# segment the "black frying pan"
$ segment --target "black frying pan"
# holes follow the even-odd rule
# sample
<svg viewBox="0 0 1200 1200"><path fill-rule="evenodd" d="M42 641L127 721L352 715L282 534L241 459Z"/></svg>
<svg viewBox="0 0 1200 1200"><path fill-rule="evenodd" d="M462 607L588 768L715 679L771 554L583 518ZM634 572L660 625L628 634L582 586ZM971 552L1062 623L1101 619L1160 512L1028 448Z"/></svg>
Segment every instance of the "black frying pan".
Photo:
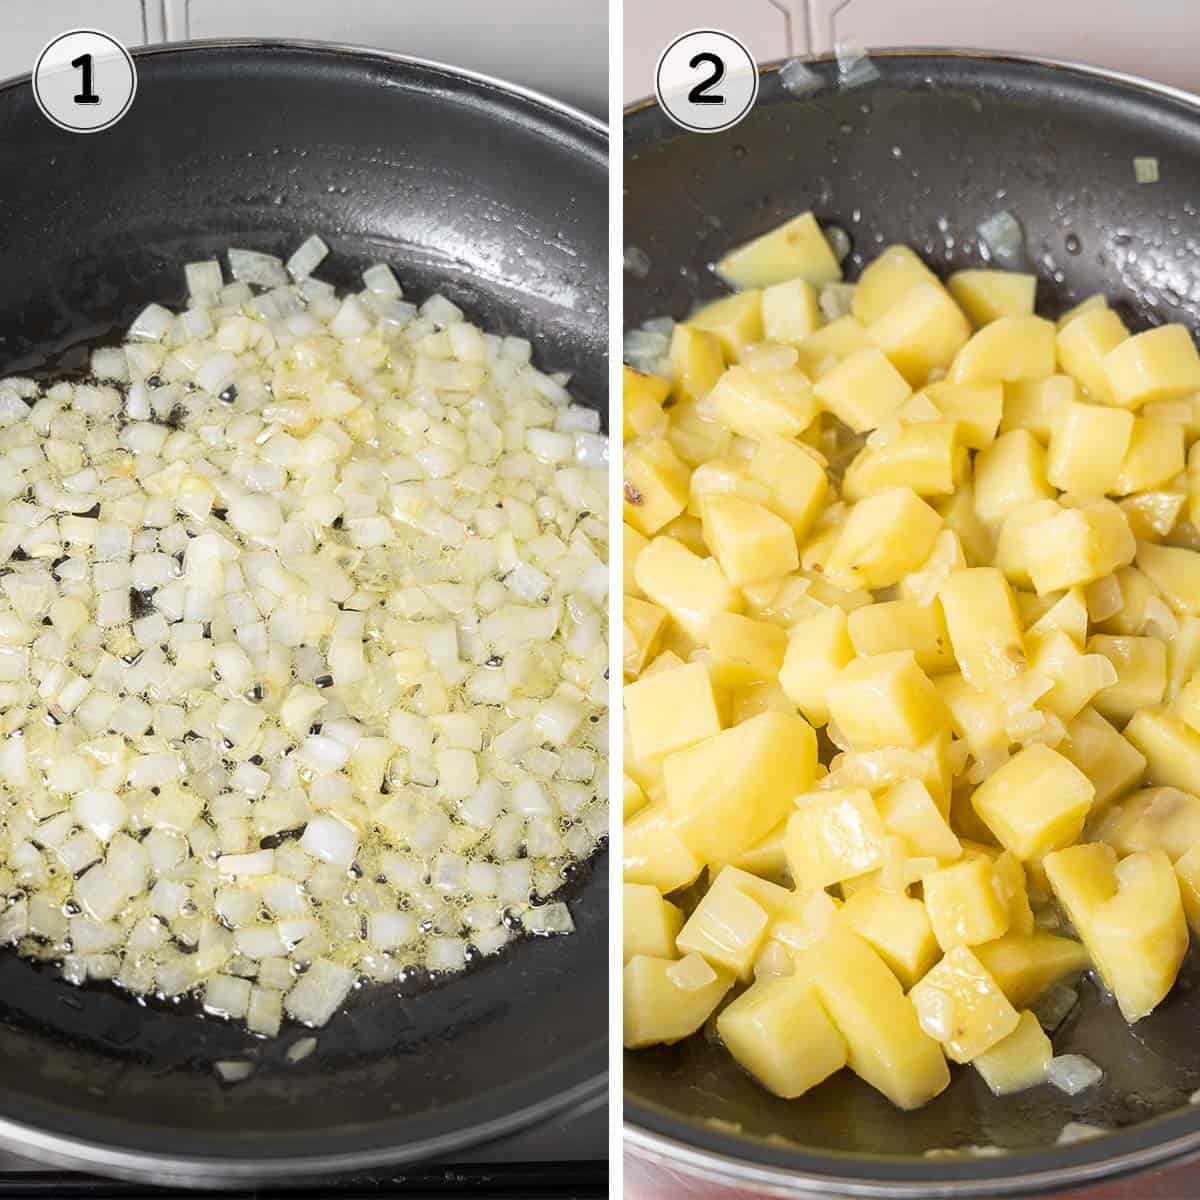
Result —
<svg viewBox="0 0 1200 1200"><path fill-rule="evenodd" d="M625 242L649 257L649 274L625 277L625 318L628 329L657 314L686 315L696 303L726 291L707 266L727 250L806 209L846 229L853 239L850 278L887 243L908 242L940 272L982 264L975 227L999 209L1008 209L1024 223L1029 269L1038 272L1038 311L1053 315L1094 291L1105 291L1134 328L1171 320L1200 327L1200 100L1138 81L1054 64L968 52L896 51L873 56L882 81L850 91L837 89L834 63L814 63L827 88L801 100L785 92L774 69L764 70L756 109L730 132L712 135L683 134L652 103L633 108L625 122ZM1056 1041L1056 1051L1086 1053L1106 1069L1103 1085L1071 1100L1048 1085L996 1101L973 1070L957 1069L950 1089L917 1113L903 1114L847 1071L795 1102L776 1100L752 1082L723 1050L701 1038L625 1056L626 1114L632 1143L651 1157L767 1189L805 1184L810 1194L911 1196L1008 1194L1068 1185L1200 1151L1200 1110L1185 1103L1200 1081L1200 982L1193 964L1166 1003L1132 1030L1092 992ZM1061 1127L1072 1118L1120 1130L1109 1137L1048 1151ZM1006 1146L1005 1157L930 1160L925 1151L971 1145ZM1153 186L1135 183L1133 156L1158 157L1162 180Z"/></svg>
<svg viewBox="0 0 1200 1200"><path fill-rule="evenodd" d="M131 112L113 130L84 137L60 132L38 114L27 79L0 89L0 374L71 367L83 361L81 346L110 335L150 300L183 301L182 264L238 244L285 255L313 231L334 249L325 277L347 286L370 261L388 259L413 297L441 289L486 328L533 338L542 367L575 371L575 395L603 413L606 403L608 205L605 134L589 119L493 81L370 51L260 42L194 45L139 53L139 93ZM501 959L431 991L397 997L394 987L361 995L320 1034L317 1052L296 1066L284 1064L284 1050L307 1031L293 1025L273 1044L185 1008L141 1006L112 990L76 990L7 951L0 953L0 1140L7 1148L73 1166L170 1182L217 1184L332 1173L439 1154L513 1130L601 1094L606 1066L606 875L603 858L574 894L575 936L519 944ZM218 1085L210 1063L249 1054L261 1064L251 1078L229 1089Z"/></svg>

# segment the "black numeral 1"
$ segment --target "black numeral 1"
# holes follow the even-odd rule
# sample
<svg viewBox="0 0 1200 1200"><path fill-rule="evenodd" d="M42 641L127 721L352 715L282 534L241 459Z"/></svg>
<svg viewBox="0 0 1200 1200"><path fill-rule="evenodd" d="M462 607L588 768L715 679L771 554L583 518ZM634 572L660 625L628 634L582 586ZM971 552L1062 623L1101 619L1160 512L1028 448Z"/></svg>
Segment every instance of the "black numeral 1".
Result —
<svg viewBox="0 0 1200 1200"><path fill-rule="evenodd" d="M91 54L85 53L73 60L70 65L81 71L81 92L73 97L76 104L99 104L102 99L93 91L93 58Z"/></svg>

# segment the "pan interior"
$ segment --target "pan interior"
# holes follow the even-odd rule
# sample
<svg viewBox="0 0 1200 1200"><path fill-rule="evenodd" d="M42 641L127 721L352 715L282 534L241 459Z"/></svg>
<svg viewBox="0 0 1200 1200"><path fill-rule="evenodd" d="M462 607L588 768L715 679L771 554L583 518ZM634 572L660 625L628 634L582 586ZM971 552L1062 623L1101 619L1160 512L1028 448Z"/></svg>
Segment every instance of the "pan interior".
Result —
<svg viewBox="0 0 1200 1200"><path fill-rule="evenodd" d="M1200 328L1200 286L1194 229L1200 185L1200 112L1189 100L1055 66L977 55L912 52L876 56L881 81L852 90L838 89L832 63L815 64L827 87L807 100L787 95L774 72L764 73L757 109L733 130L706 136L683 135L654 107L643 107L626 118L625 241L649 271L624 275L626 328L658 315L684 316L699 302L725 293L709 266L727 250L808 209L851 235L850 279L888 243L906 242L941 273L983 264L977 231L980 222L1004 208L1020 219L1025 235L1024 269L1038 273L1038 313L1055 315L1093 292L1104 291L1133 329L1175 320ZM896 1160L873 1165L869 1156L905 1156L910 1165L930 1150L992 1145L1022 1151L1051 1145L1069 1120L1123 1129L1180 1108L1200 1084L1199 1001L1196 964L1191 960L1167 1003L1131 1029L1089 984L1079 1007L1055 1039L1056 1052L1084 1053L1106 1069L1102 1085L1071 1099L1048 1085L997 1100L972 1069L955 1069L952 1087L919 1112L903 1114L847 1071L790 1103L774 1098L754 1083L711 1038L625 1055L625 1086L631 1122L699 1146L803 1170L875 1179L896 1177ZM1142 186L1134 179L1133 157L1158 157L1161 182ZM954 1170L991 1177L1005 1172L1004 1159L978 1159ZM1104 1157L1106 1139L1076 1153ZM924 1177L935 1169L918 1165L906 1177ZM853 1161L824 1157L826 1151L854 1154Z"/></svg>

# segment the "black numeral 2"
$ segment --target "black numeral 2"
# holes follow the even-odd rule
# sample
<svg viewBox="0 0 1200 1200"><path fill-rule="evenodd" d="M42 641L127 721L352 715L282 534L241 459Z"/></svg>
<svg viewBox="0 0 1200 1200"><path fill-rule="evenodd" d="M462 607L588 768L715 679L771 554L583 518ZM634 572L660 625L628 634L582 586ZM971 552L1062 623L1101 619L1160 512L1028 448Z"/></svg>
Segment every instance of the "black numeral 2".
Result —
<svg viewBox="0 0 1200 1200"><path fill-rule="evenodd" d="M695 85L688 95L689 103L709 105L725 103L725 96L718 94L712 94L711 89L721 82L725 74L725 64L719 56L711 52L702 52L694 56L688 65L693 69L705 64L712 68L712 73Z"/></svg>

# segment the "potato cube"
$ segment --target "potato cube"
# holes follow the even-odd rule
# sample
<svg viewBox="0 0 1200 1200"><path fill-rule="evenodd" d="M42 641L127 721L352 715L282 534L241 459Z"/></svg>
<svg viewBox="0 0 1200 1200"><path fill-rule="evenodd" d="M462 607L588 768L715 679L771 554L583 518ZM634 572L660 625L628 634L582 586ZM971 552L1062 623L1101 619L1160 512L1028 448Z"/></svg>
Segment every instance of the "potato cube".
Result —
<svg viewBox="0 0 1200 1200"><path fill-rule="evenodd" d="M1027 503L1009 512L1002 522L995 544L993 563L1017 589L1033 589L1029 566L1037 557L1037 548L1042 525L1065 511L1055 500L1044 499ZM1017 598L1023 622L1030 625L1046 612L1054 600L1053 596L1045 599L1024 590Z"/></svg>
<svg viewBox="0 0 1200 1200"><path fill-rule="evenodd" d="M825 325L799 343L797 347L799 368L816 381L853 353L872 346L864 326L853 316L847 315Z"/></svg>
<svg viewBox="0 0 1200 1200"><path fill-rule="evenodd" d="M814 387L814 394L819 404L856 432L862 433L878 427L893 418L912 392L910 385L879 349L873 346L854 351L821 376Z"/></svg>
<svg viewBox="0 0 1200 1200"><path fill-rule="evenodd" d="M938 561L945 570L966 566L968 556L976 563L988 562L993 558L995 543L993 532L979 520L975 507L973 483L969 479L964 481L952 496L936 499L932 505L943 519L944 529L940 537L944 552ZM910 581L901 580L901 594L907 598L916 598ZM931 575L923 582L932 586L934 581ZM954 542L946 541L952 534Z"/></svg>
<svg viewBox="0 0 1200 1200"><path fill-rule="evenodd" d="M797 888L808 893L863 874L882 866L885 831L870 792L862 788L831 788L801 795L796 798L797 809L788 820L785 836L785 852L791 876Z"/></svg>
<svg viewBox="0 0 1200 1200"><path fill-rule="evenodd" d="M707 406L697 401L681 401L673 404L668 410L667 439L683 461L693 467L728 453L734 436L729 428L713 418Z"/></svg>
<svg viewBox="0 0 1200 1200"><path fill-rule="evenodd" d="M1051 681L1052 687L1038 699L1038 704L1064 721L1071 719L1116 681L1116 671L1102 655L1082 652L1070 635L1058 630L1039 636L1030 633L1027 643L1030 649L1029 668L1031 672Z"/></svg>
<svg viewBox="0 0 1200 1200"><path fill-rule="evenodd" d="M777 880L783 878L787 869L785 845L786 817L764 837L735 858L729 865L736 866L741 870L765 879Z"/></svg>
<svg viewBox="0 0 1200 1200"><path fill-rule="evenodd" d="M993 567L979 567L954 571L949 574L939 593L953 652L963 675L977 690L986 691L1016 676L1026 666L1024 641L1011 588L1001 571Z"/></svg>
<svg viewBox="0 0 1200 1200"><path fill-rule="evenodd" d="M1111 491L1118 495L1127 495L1163 486L1185 469L1184 428L1175 422L1139 416L1134 422L1131 438L1119 471Z"/></svg>
<svg viewBox="0 0 1200 1200"><path fill-rule="evenodd" d="M826 500L828 489L828 481L824 467L815 455L800 444L775 436L761 438L748 466L748 477L768 490L770 497L767 506L788 522L797 538L803 538L813 524Z"/></svg>
<svg viewBox="0 0 1200 1200"><path fill-rule="evenodd" d="M1186 398L1200 390L1200 359L1188 329L1183 325L1169 324L1140 333L1122 341L1104 355L1102 362L1114 403L1129 408L1137 408L1149 402Z"/></svg>
<svg viewBox="0 0 1200 1200"><path fill-rule="evenodd" d="M852 311L855 317L864 324L871 324L898 305L917 284L928 282L939 283L936 276L911 248L905 245L893 245L886 248L867 265L862 272L852 300Z"/></svg>
<svg viewBox="0 0 1200 1200"><path fill-rule="evenodd" d="M1077 400L1077 384L1070 375L1058 374L1039 379L1016 381L1003 385L1004 400L1003 415L999 429L1001 434L1017 429L1023 429L1048 446L1053 429L1066 407Z"/></svg>
<svg viewBox="0 0 1200 1200"><path fill-rule="evenodd" d="M763 306L763 292L754 288L712 301L693 313L687 324L716 336L726 362L736 362L748 345L760 342L764 339Z"/></svg>
<svg viewBox="0 0 1200 1200"><path fill-rule="evenodd" d="M1003 382L1039 378L1052 374L1055 368L1055 328L1052 322L1036 316L1001 317L976 332L957 354L951 367L948 378L953 383L971 383Z"/></svg>
<svg viewBox="0 0 1200 1200"><path fill-rule="evenodd" d="M977 454L974 466L974 488L975 510L980 520L989 527L998 528L1010 514L1036 501L1051 498L1054 493L1046 477L1046 452L1030 432L1015 430L1000 436L989 446Z"/></svg>
<svg viewBox="0 0 1200 1200"><path fill-rule="evenodd" d="M1110 809L1094 830L1096 839L1111 845L1120 856L1142 851L1161 849L1175 862L1194 846L1200 845L1200 797L1173 787L1156 787L1138 790Z"/></svg>
<svg viewBox="0 0 1200 1200"><path fill-rule="evenodd" d="M1017 318L1031 316L1034 310L1036 275L1001 270L981 269L970 269L956 272L949 277L947 284L949 291L975 327L979 328L1003 317Z"/></svg>
<svg viewBox="0 0 1200 1200"><path fill-rule="evenodd" d="M664 432L667 419L662 407L670 391L670 382L662 377L638 371L626 365L623 368L623 441L628 442L639 437L655 436Z"/></svg>
<svg viewBox="0 0 1200 1200"><path fill-rule="evenodd" d="M943 950L990 941L1003 935L1009 929L1010 917L1005 898L1000 895L992 860L986 856L977 856L940 868L923 876L922 883L925 904L935 937Z"/></svg>
<svg viewBox="0 0 1200 1200"><path fill-rule="evenodd" d="M1124 512L1109 500L1086 502L1078 507L1061 509L1055 514L1038 521L1028 532L1029 544L1028 570L1032 582L1039 595L1089 583L1109 574L1132 561L1137 547Z"/></svg>
<svg viewBox="0 0 1200 1200"><path fill-rule="evenodd" d="M727 861L755 844L786 816L792 798L812 786L816 761L816 738L811 726L799 716L767 712L666 758L663 765L668 807L676 834L704 862Z"/></svg>
<svg viewBox="0 0 1200 1200"><path fill-rule="evenodd" d="M902 650L912 650L920 668L932 676L954 670L956 665L942 608L938 601L924 606L912 600L896 600L866 605L848 614L848 632L855 651L860 655L876 655Z"/></svg>
<svg viewBox="0 0 1200 1200"><path fill-rule="evenodd" d="M730 367L716 382L705 405L716 419L737 434L756 439L771 436L794 437L804 432L812 423L817 414L817 406L808 377L800 370L753 371L741 365Z"/></svg>
<svg viewBox="0 0 1200 1200"><path fill-rule="evenodd" d="M1164 546L1142 541L1136 545L1136 565L1158 589L1174 610L1192 616L1200 616L1200 552L1182 547Z"/></svg>
<svg viewBox="0 0 1200 1200"><path fill-rule="evenodd" d="M952 948L925 977L913 987L910 995L923 1031L941 1043L948 1057L957 1062L969 1062L990 1049L1012 1033L1020 1022L1018 1013L977 957L964 944Z"/></svg>
<svg viewBox="0 0 1200 1200"><path fill-rule="evenodd" d="M630 525L623 523L622 527L623 543L623 594L644 598L644 594L637 584L634 568L637 558L648 543L647 539Z"/></svg>
<svg viewBox="0 0 1200 1200"><path fill-rule="evenodd" d="M1057 331L1056 340L1058 362L1062 370L1077 381L1096 403L1115 403L1105 367L1105 360L1109 352L1130 338L1128 330L1117 314L1105 305L1080 314Z"/></svg>
<svg viewBox="0 0 1200 1200"><path fill-rule="evenodd" d="M903 426L881 444L864 446L846 470L843 481L843 495L846 500L855 501L891 488L907 486L922 496L950 495L967 471L967 451L958 441L958 426L952 422L929 421Z"/></svg>
<svg viewBox="0 0 1200 1200"><path fill-rule="evenodd" d="M708 547L704 540L702 522L698 517L687 514L682 514L671 521L659 531L660 536L668 537L679 542L693 553L701 557L708 557Z"/></svg>
<svg viewBox="0 0 1200 1200"><path fill-rule="evenodd" d="M765 288L762 293L761 310L764 338L769 341L787 344L798 343L817 331L822 323L817 288L806 279L796 278Z"/></svg>
<svg viewBox="0 0 1200 1200"><path fill-rule="evenodd" d="M852 507L827 563L826 571L835 586L861 587L872 589L889 587L927 562L942 524L942 518L910 488L895 488L864 499Z"/></svg>
<svg viewBox="0 0 1200 1200"><path fill-rule="evenodd" d="M974 948L974 953L1013 1005L1019 1008L1032 1004L1051 985L1078 974L1091 964L1086 949L1077 941L1050 933L1039 931L1025 934L1011 932L1000 938Z"/></svg>
<svg viewBox="0 0 1200 1200"><path fill-rule="evenodd" d="M840 911L840 918L870 945L893 972L904 989L909 990L935 963L941 954L924 903L901 893L862 889L849 896Z"/></svg>
<svg viewBox="0 0 1200 1200"><path fill-rule="evenodd" d="M642 551L635 566L635 576L639 585L652 602L665 609L684 631L696 641L703 641L712 615L725 611L739 611L743 605L742 598L724 574L716 560L700 558L674 539L656 536ZM625 605L628 620L628 600Z"/></svg>
<svg viewBox="0 0 1200 1200"><path fill-rule="evenodd" d="M1095 696L1094 706L1103 716L1122 726L1138 709L1156 706L1162 702L1166 685L1166 645L1153 637L1116 637L1105 635L1093 635L1088 642L1089 653L1104 655L1116 671L1117 681Z"/></svg>
<svg viewBox="0 0 1200 1200"><path fill-rule="evenodd" d="M624 464L625 479L623 498L624 520L647 538L685 510L688 499L690 471L663 437L636 443L626 450Z"/></svg>
<svg viewBox="0 0 1200 1200"><path fill-rule="evenodd" d="M935 685L950 714L954 730L965 740L973 756L979 759L995 758L1007 750L1010 740L1006 731L1007 709L997 696L979 692L958 673L935 678Z"/></svg>
<svg viewBox="0 0 1200 1200"><path fill-rule="evenodd" d="M719 341L715 335L684 323L674 325L669 350L669 358L673 374L672 393L677 401L686 402L701 399L711 391L725 370L725 362Z"/></svg>
<svg viewBox="0 0 1200 1200"><path fill-rule="evenodd" d="M1076 647L1082 650L1085 646L1089 621L1089 613L1084 589L1072 588L1051 603L1029 628L1029 635L1036 638L1045 637L1052 633L1065 633ZM1051 598L1034 598L1040 605Z"/></svg>
<svg viewBox="0 0 1200 1200"><path fill-rule="evenodd" d="M993 1094L999 1096L1012 1094L1043 1083L1046 1078L1046 1071L1054 1052L1052 1044L1033 1012L1027 1010L1020 1012L1018 1024L1014 1031L972 1061Z"/></svg>
<svg viewBox="0 0 1200 1200"><path fill-rule="evenodd" d="M1193 675L1179 692L1170 706L1173 714L1195 731L1200 732L1200 676Z"/></svg>
<svg viewBox="0 0 1200 1200"><path fill-rule="evenodd" d="M1173 482L1162 488L1128 495L1118 501L1126 515L1131 529L1136 538L1157 543L1166 539L1174 530L1188 502L1187 492Z"/></svg>
<svg viewBox="0 0 1200 1200"><path fill-rule="evenodd" d="M1127 1021L1133 1023L1150 1013L1171 989L1188 945L1188 931L1175 872L1168 856L1160 850L1134 854L1118 862L1115 851L1107 845L1093 843L1073 846L1048 855L1043 863L1050 883Z"/></svg>
<svg viewBox="0 0 1200 1200"><path fill-rule="evenodd" d="M1134 420L1131 413L1102 405L1071 402L1060 413L1052 431L1046 465L1047 478L1056 488L1081 495L1100 496L1113 490L1132 437Z"/></svg>
<svg viewBox="0 0 1200 1200"><path fill-rule="evenodd" d="M796 549L796 538L790 525L767 508L737 496L708 496L704 503L704 538L729 582L736 586L793 572L800 564L800 556Z"/></svg>
<svg viewBox="0 0 1200 1200"><path fill-rule="evenodd" d="M953 862L962 855L962 846L924 782L918 779L909 779L892 786L879 797L876 807L887 834L902 837L912 857L932 857L943 863Z"/></svg>
<svg viewBox="0 0 1200 1200"><path fill-rule="evenodd" d="M664 608L633 596L625 596L623 608L623 667L625 674L631 677L637 677L657 654L669 617Z"/></svg>
<svg viewBox="0 0 1200 1200"><path fill-rule="evenodd" d="M1067 737L1058 747L1059 751L1088 777L1096 790L1091 813L1098 813L1107 805L1136 786L1143 777L1146 767L1146 758L1102 716L1092 708L1085 708L1067 727Z"/></svg>
<svg viewBox="0 0 1200 1200"><path fill-rule="evenodd" d="M1175 869L1187 921L1192 933L1200 937L1200 843L1176 860Z"/></svg>
<svg viewBox="0 0 1200 1200"><path fill-rule="evenodd" d="M1009 915L1009 933L1033 933L1035 928L1035 921L1028 895L1028 881L1024 867L1014 854L1008 851L993 855L992 848L988 847L989 857L992 857L994 875L998 892L1005 901Z"/></svg>
<svg viewBox="0 0 1200 1200"><path fill-rule="evenodd" d="M622 890L623 900L623 954L625 963L637 955L668 959L676 958L675 940L683 924L683 913L677 906L664 899L657 889L645 884L625 883Z"/></svg>
<svg viewBox="0 0 1200 1200"><path fill-rule="evenodd" d="M805 212L725 255L715 266L716 273L730 286L739 289L770 286L794 278L802 278L816 286L840 280L842 276L841 268L812 212Z"/></svg>
<svg viewBox="0 0 1200 1200"><path fill-rule="evenodd" d="M648 800L642 788L638 782L627 774L623 774L623 820L627 821L637 812L647 806Z"/></svg>
<svg viewBox="0 0 1200 1200"><path fill-rule="evenodd" d="M1092 804L1094 789L1089 779L1063 755L1042 744L1034 743L1020 751L982 783L972 795L972 806L1000 843L1024 862L1073 843L1078 838Z"/></svg>
<svg viewBox="0 0 1200 1200"><path fill-rule="evenodd" d="M779 626L731 613L717 613L710 619L709 630L710 669L719 686L731 689L776 679L782 666L788 642L787 633Z"/></svg>
<svg viewBox="0 0 1200 1200"><path fill-rule="evenodd" d="M758 980L721 1012L717 1020L717 1031L732 1056L770 1091L786 1099L798 1097L847 1064L847 1045L824 1009L812 985L799 977L767 977Z"/></svg>
<svg viewBox="0 0 1200 1200"><path fill-rule="evenodd" d="M623 878L625 882L645 884L655 888L666 895L695 881L704 866L685 846L672 826L665 801L657 801L644 808L625 824L623 830Z"/></svg>
<svg viewBox="0 0 1200 1200"><path fill-rule="evenodd" d="M633 957L623 969L623 1004L624 1044L627 1049L636 1049L655 1044L676 1042L696 1032L715 1009L733 984L734 975L711 968L698 954L679 961L640 955Z"/></svg>
<svg viewBox="0 0 1200 1200"><path fill-rule="evenodd" d="M1004 410L1005 386L998 383L984 384L954 384L946 382L938 382L930 385L917 395L930 399L946 420L957 423L960 443L969 449L979 450L985 448L995 440Z"/></svg>
<svg viewBox="0 0 1200 1200"><path fill-rule="evenodd" d="M1168 677L1166 697L1170 702L1177 697L1186 683L1200 668L1200 618L1184 615L1179 618L1177 631L1168 644ZM1200 731L1200 724L1193 726ZM1182 712L1184 719L1189 719Z"/></svg>
<svg viewBox="0 0 1200 1200"><path fill-rule="evenodd" d="M1068 310L1057 319L1056 327L1061 330L1078 317L1094 311L1108 308L1107 298L1101 293L1091 295Z"/></svg>
<svg viewBox="0 0 1200 1200"><path fill-rule="evenodd" d="M906 291L902 299L868 325L868 336L911 385L918 386L926 383L931 369L947 368L971 335L971 328L961 309L940 282L920 281Z"/></svg>
<svg viewBox="0 0 1200 1200"><path fill-rule="evenodd" d="M849 637L847 615L841 608L829 608L823 613L798 622L791 631L779 679L788 697L814 726L825 725L829 719L828 693L831 686L847 663L854 657L854 648Z"/></svg>
<svg viewBox="0 0 1200 1200"><path fill-rule="evenodd" d="M1146 759L1146 774L1151 783L1188 790L1196 786L1196 780L1200 778L1200 734L1174 716L1164 711L1147 709L1138 712L1129 720L1123 732L1124 736Z"/></svg>
<svg viewBox="0 0 1200 1200"><path fill-rule="evenodd" d="M626 718L635 751L640 758L662 757L718 733L721 727L710 676L703 663L695 662L645 676L636 682L626 685L623 694Z"/></svg>
<svg viewBox="0 0 1200 1200"><path fill-rule="evenodd" d="M854 659L848 664L828 689L827 695L831 718L856 750L866 750L895 747L915 750L938 733L949 728L949 714L928 676L918 666L911 652L901 651Z"/></svg>
<svg viewBox="0 0 1200 1200"><path fill-rule="evenodd" d="M770 924L785 908L793 896L789 890L731 866L724 866L689 917L677 937L676 944L680 954L698 953L713 965L732 971L745 982L752 978L754 963L768 935Z"/></svg>
<svg viewBox="0 0 1200 1200"><path fill-rule="evenodd" d="M847 1063L858 1076L884 1094L896 1106L907 1111L922 1106L948 1086L949 1072L939 1044L922 1030L913 1005L893 973L867 942L848 928L836 924L815 945L796 956L796 975L813 983L825 1009L847 1043Z"/></svg>

